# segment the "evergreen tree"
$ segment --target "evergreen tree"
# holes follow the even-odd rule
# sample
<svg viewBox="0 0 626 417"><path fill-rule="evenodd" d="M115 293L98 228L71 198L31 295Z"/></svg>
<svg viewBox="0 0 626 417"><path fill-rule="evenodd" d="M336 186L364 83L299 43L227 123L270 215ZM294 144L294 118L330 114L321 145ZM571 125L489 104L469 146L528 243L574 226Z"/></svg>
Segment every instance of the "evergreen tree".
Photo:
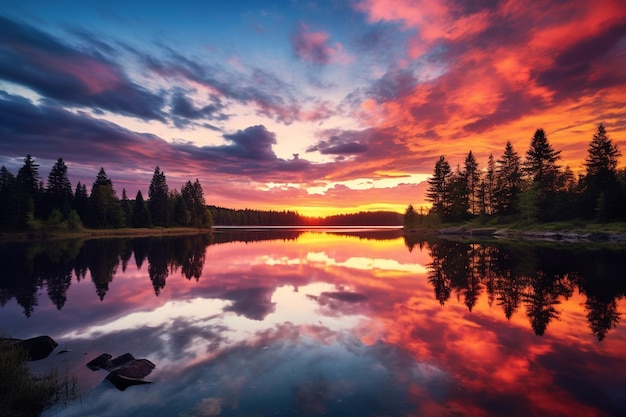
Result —
<svg viewBox="0 0 626 417"><path fill-rule="evenodd" d="M132 211L132 226L136 228L144 228L151 227L152 225L151 217L150 212L143 198L141 191L139 190L137 193Z"/></svg>
<svg viewBox="0 0 626 417"><path fill-rule="evenodd" d="M40 179L38 171L39 166L34 160L29 153L24 160L24 164L18 172L17 177L17 181L21 186L23 190L33 197L39 192L39 183Z"/></svg>
<svg viewBox="0 0 626 417"><path fill-rule="evenodd" d="M123 188L122 193L121 207L124 215L124 225L127 227L132 227L132 206L130 201L127 196L125 188Z"/></svg>
<svg viewBox="0 0 626 417"><path fill-rule="evenodd" d="M618 159L621 155L617 145L609 138L603 125L600 124L589 145L588 152L585 162L586 174L584 178L584 191L583 208L584 214L588 217L590 216L592 207L604 207L603 214L608 218L613 217L613 212L618 210L610 210L609 207L619 207L619 186L617 174L617 169ZM599 201L602 196L603 202Z"/></svg>
<svg viewBox="0 0 626 417"><path fill-rule="evenodd" d="M492 154L490 154L488 159L487 170L484 180L481 187L481 214L491 215L494 213L496 204L495 194L496 186L496 168L495 161Z"/></svg>
<svg viewBox="0 0 626 417"><path fill-rule="evenodd" d="M465 160L463 173L466 189L468 212L471 214L476 215L480 213L480 173L478 164L471 150L470 150Z"/></svg>
<svg viewBox="0 0 626 417"><path fill-rule="evenodd" d="M170 194L168 202L170 206L168 210L170 217L168 221L168 225L179 226L189 226L191 222L191 214L189 209L186 205L184 200L181 194L178 190L173 190Z"/></svg>
<svg viewBox="0 0 626 417"><path fill-rule="evenodd" d="M441 215L445 215L450 205L450 199L449 190L452 173L450 166L444 156L441 156L435 165L433 176L430 177L427 182L428 186L426 193L426 200L432 203L432 211Z"/></svg>
<svg viewBox="0 0 626 417"><path fill-rule="evenodd" d="M470 207L470 201L468 193L468 186L467 184L468 178L465 172L462 171L458 165L457 169L450 179L448 189L448 199L449 203L444 212L444 217L450 220L464 220L468 218Z"/></svg>
<svg viewBox="0 0 626 417"><path fill-rule="evenodd" d="M510 141L507 141L503 155L497 162L494 196L494 206L495 212L504 215L511 214L517 203L518 196L521 191L522 187L521 159L518 153L514 149Z"/></svg>
<svg viewBox="0 0 626 417"><path fill-rule="evenodd" d="M164 173L160 170L159 166L156 166L148 191L149 202L148 204L152 219L152 223L156 226L166 227L168 225L169 211L169 192Z"/></svg>
<svg viewBox="0 0 626 417"><path fill-rule="evenodd" d="M0 192L8 191L11 186L15 183L15 176L9 172L7 168L3 165L0 169Z"/></svg>
<svg viewBox="0 0 626 417"><path fill-rule="evenodd" d="M211 214L206 205L202 188L198 178L193 184L189 180L183 187L181 191L183 201L190 215L188 226L208 228L212 226L212 221Z"/></svg>
<svg viewBox="0 0 626 417"><path fill-rule="evenodd" d="M20 220L19 205L17 200L16 202L17 186L17 181L14 175L8 171L9 170L4 165L0 169L0 230L5 231L15 230L19 224Z"/></svg>
<svg viewBox="0 0 626 417"><path fill-rule="evenodd" d="M71 208L71 203L73 196L72 187L67 175L67 167L62 158L59 158L51 170L48 176L46 192L49 205L48 210L58 209L62 214L63 216L67 216Z"/></svg>
<svg viewBox="0 0 626 417"><path fill-rule="evenodd" d="M533 137L529 148L526 155L526 159L524 163L523 170L527 175L532 185L538 189L540 199L544 199L557 190L558 167L556 163L560 158L561 151L555 151L550 144L543 129L537 129Z"/></svg>
<svg viewBox="0 0 626 417"><path fill-rule="evenodd" d="M74 207L79 217L83 224L89 224L90 219L89 216L89 197L87 193L86 185L79 181L77 184L74 195Z"/></svg>
<svg viewBox="0 0 626 417"><path fill-rule="evenodd" d="M112 181L108 178L103 168L101 168L92 187L90 199L90 205L91 223L94 227L101 228L114 228L123 226L123 214L121 208L120 202L113 187Z"/></svg>
<svg viewBox="0 0 626 417"><path fill-rule="evenodd" d="M412 228L416 226L418 222L418 215L413 206L414 205L409 205L406 210L405 214L404 215L404 227L408 229Z"/></svg>
<svg viewBox="0 0 626 417"><path fill-rule="evenodd" d="M34 221L37 214L35 210L41 200L40 185L40 181L38 167L39 167L29 153L24 160L24 164L20 169L16 177L16 188L14 194L13 201L15 205L14 209L18 215L16 226L17 229L26 229L29 221Z"/></svg>

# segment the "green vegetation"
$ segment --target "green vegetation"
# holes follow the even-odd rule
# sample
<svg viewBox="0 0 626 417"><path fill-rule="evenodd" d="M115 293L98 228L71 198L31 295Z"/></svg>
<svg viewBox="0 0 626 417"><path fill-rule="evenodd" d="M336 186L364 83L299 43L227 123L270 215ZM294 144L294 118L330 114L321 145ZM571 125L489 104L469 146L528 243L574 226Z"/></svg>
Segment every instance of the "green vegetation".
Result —
<svg viewBox="0 0 626 417"><path fill-rule="evenodd" d="M17 417L38 416L45 410L49 409L57 404L65 404L78 398L78 389L76 379L69 377L61 377L56 369L52 369L47 375L39 376L32 375L29 370L25 352L9 343L0 341L0 415L7 417Z"/></svg>
<svg viewBox="0 0 626 417"><path fill-rule="evenodd" d="M67 175L67 167L60 157L50 171L45 188L39 176L38 165L29 154L15 177L3 165L0 169L0 231L13 233L26 232L32 237L47 237L62 234L71 234L84 233L84 227L96 229L143 228L153 227L184 227L210 229L212 225L211 215L206 205L202 188L198 180L193 183L189 181L179 190L169 191L164 173L157 166L149 189L149 201L144 201L140 191L135 200L129 200L123 188L121 201L103 167L99 170L89 195L85 185L78 182L74 193Z"/></svg>
<svg viewBox="0 0 626 417"><path fill-rule="evenodd" d="M558 163L561 158L560 151L553 149L543 129L537 129L532 139L524 161L508 141L500 159L495 162L491 154L485 172L481 172L471 150L466 158L463 170L459 167L454 173L445 157L441 156L436 163L433 174L429 180L426 196L433 206L428 213L417 213L411 205L404 214L404 224L407 229L414 229L462 224L475 227L496 226L502 228L544 230L602 230L621 231L625 229L626 215L626 168L618 169L619 148L608 136L604 127L601 123L589 144L584 173L577 179L569 167L562 168Z"/></svg>

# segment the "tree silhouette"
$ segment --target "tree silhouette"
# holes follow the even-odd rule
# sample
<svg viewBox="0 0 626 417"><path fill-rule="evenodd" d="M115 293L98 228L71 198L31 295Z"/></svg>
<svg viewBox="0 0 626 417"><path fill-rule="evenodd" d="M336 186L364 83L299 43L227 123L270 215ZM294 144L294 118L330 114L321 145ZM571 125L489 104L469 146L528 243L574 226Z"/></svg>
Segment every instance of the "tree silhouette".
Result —
<svg viewBox="0 0 626 417"><path fill-rule="evenodd" d="M110 228L121 227L123 224L123 214L121 208L120 202L113 187L112 181L107 176L104 168L101 168L93 184L90 199L91 224L95 227L100 228Z"/></svg>
<svg viewBox="0 0 626 417"><path fill-rule="evenodd" d="M437 162L436 162L433 175L428 180L428 187L426 193L426 199L431 202L433 211L441 215L445 215L448 211L450 204L450 199L449 190L452 173L450 166L444 156L441 156Z"/></svg>
<svg viewBox="0 0 626 417"><path fill-rule="evenodd" d="M554 150L549 142L543 129L537 129L533 137L529 148L526 154L526 159L523 166L523 170L529 178L530 181L538 191L541 199L545 199L547 195L557 190L558 167L556 163L560 158L561 151Z"/></svg>
<svg viewBox="0 0 626 417"><path fill-rule="evenodd" d="M587 155L585 162L586 174L583 181L585 189L583 203L583 211L585 216L590 217L594 214L601 220L607 220L616 216L619 209L619 187L617 171L618 158L621 154L617 145L609 138L603 125L600 124L589 145Z"/></svg>
<svg viewBox="0 0 626 417"><path fill-rule="evenodd" d="M463 174L465 182L468 210L470 214L475 215L480 214L480 185L481 175L478 164L471 150L470 150L465 160Z"/></svg>
<svg viewBox="0 0 626 417"><path fill-rule="evenodd" d="M71 205L73 198L72 186L67 176L67 167L62 158L59 158L52 168L48 176L47 183L46 194L48 201L48 213L57 208L61 212L63 216L67 216L71 209Z"/></svg>
<svg viewBox="0 0 626 417"><path fill-rule="evenodd" d="M149 188L148 194L149 200L148 204L151 215L152 223L156 226L164 227L168 225L169 211L168 205L169 191L165 175L160 169L159 166L156 166L154 172Z"/></svg>
<svg viewBox="0 0 626 417"><path fill-rule="evenodd" d="M510 141L507 141L503 155L497 162L496 172L495 207L496 213L506 215L511 214L517 203L517 198L522 188L522 180L521 159L518 153L514 149Z"/></svg>
<svg viewBox="0 0 626 417"><path fill-rule="evenodd" d="M139 190L135 198L133 207L132 212L132 226L136 228L146 228L152 226L151 216L148 207L143 198L141 191Z"/></svg>

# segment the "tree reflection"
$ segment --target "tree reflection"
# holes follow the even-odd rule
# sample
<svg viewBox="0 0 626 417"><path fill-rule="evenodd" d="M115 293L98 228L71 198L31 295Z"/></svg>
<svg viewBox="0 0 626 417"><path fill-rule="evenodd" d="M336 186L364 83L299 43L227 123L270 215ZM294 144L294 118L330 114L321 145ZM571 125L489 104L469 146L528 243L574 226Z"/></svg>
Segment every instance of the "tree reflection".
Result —
<svg viewBox="0 0 626 417"><path fill-rule="evenodd" d="M417 246L427 246L432 260L428 266L428 281L433 287L436 300L444 305L453 293L472 311L476 304L482 291L486 290L489 305L496 304L508 320L523 307L532 328L537 335L544 335L551 321L560 317L559 304L571 296L576 288L587 297L585 307L592 332L600 341L619 323L620 316L616 301L626 295L626 284L620 274L626 269L624 251L605 248L589 251L580 248L534 245L478 243L437 239L421 240L410 236L404 241L410 251Z"/></svg>
<svg viewBox="0 0 626 417"><path fill-rule="evenodd" d="M210 234L203 235L154 238L74 240L65 240L32 244L24 242L0 244L0 306L4 306L10 299L15 299L27 317L31 316L38 304L38 293L40 288L45 288L48 296L55 306L61 311L67 301L67 293L72 283L72 276L79 282L89 275L94 285L98 298L103 302L120 265L123 271L134 256L138 269L146 259L149 263L149 275L157 296L164 287L167 277L179 269L182 275L189 279L199 280L204 266L206 247L213 242Z"/></svg>

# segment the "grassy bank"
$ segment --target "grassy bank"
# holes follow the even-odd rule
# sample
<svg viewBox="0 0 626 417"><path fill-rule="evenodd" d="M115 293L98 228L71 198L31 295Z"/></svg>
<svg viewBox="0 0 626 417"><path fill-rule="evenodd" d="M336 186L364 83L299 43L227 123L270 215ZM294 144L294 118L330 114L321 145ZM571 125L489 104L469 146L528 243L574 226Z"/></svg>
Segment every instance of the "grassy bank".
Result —
<svg viewBox="0 0 626 417"><path fill-rule="evenodd" d="M13 233L0 233L0 241L32 241L58 239L81 239L104 238L137 237L150 236L173 235L200 234L211 233L212 229L200 228L188 228L132 228L110 229L91 229L83 228L79 230L68 232L57 232L31 233L27 232Z"/></svg>
<svg viewBox="0 0 626 417"><path fill-rule="evenodd" d="M23 350L8 343L0 342L0 415L6 417L19 417L38 416L45 410L49 409L58 404L64 404L77 399L78 395L78 386L75 378L68 376L60 376L58 370L52 369L49 373L39 376L31 374L26 360L27 356Z"/></svg>

